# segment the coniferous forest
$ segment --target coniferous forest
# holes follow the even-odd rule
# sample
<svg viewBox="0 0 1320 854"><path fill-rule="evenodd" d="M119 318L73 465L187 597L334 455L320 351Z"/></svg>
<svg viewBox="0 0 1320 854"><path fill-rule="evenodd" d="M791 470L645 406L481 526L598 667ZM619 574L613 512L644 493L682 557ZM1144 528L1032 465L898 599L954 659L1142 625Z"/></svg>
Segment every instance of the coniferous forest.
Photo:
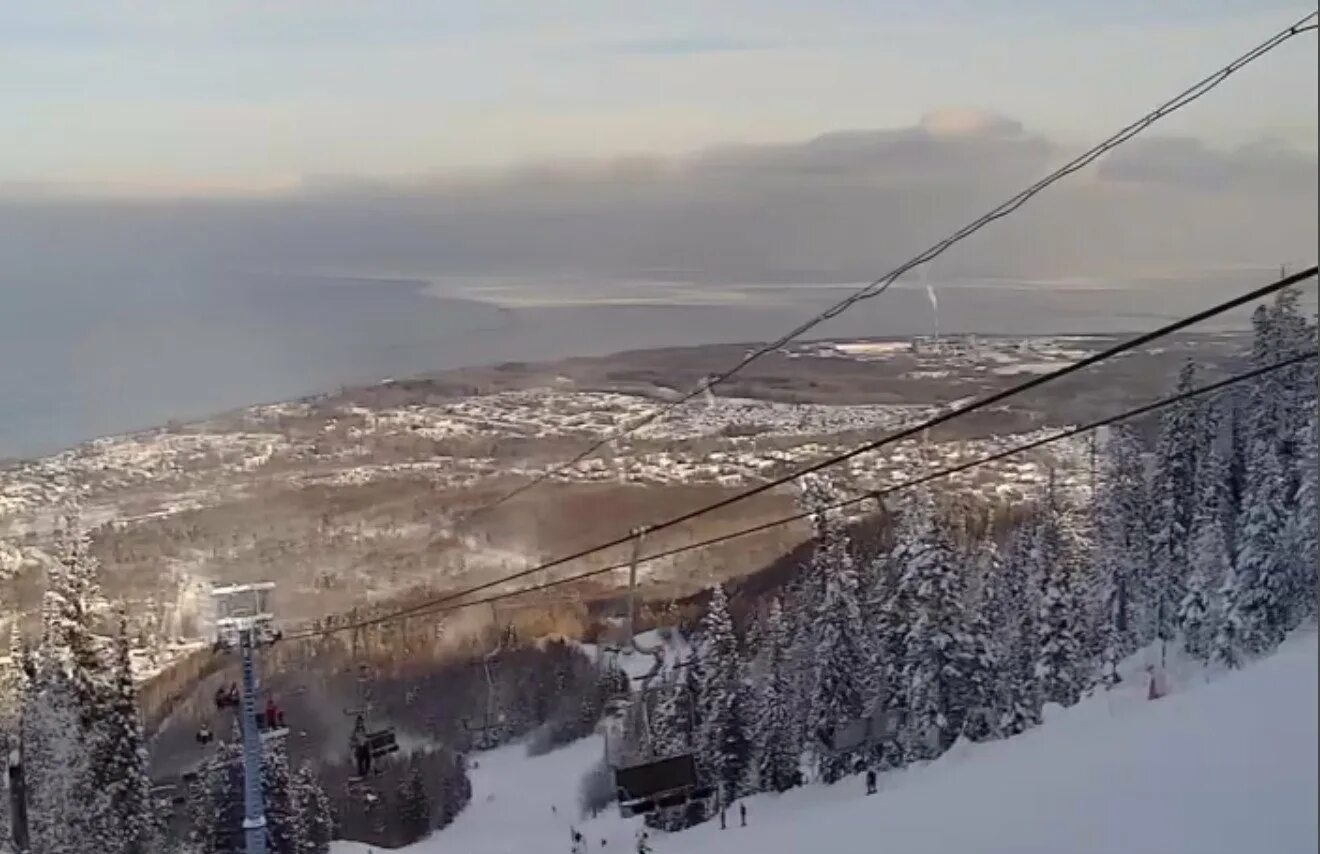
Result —
<svg viewBox="0 0 1320 854"><path fill-rule="evenodd" d="M976 741L1009 737L1041 723L1047 704L1069 705L1120 680L1119 662L1141 651L1155 681L1170 657L1190 658L1213 667L1233 668L1273 650L1291 630L1317 616L1317 364L1312 358L1213 393L1177 402L1142 420L1117 424L1097 438L1096 471L1090 486L1067 492L1047 487L1011 524L971 537L962 510L942 506L935 491L908 490L891 510L896 522L883 547L864 549L851 541L847 522L830 511L815 513L815 550L786 588L749 604L751 615L741 633L733 627L726 590L714 588L700 628L697 661L654 693L650 744L640 751L654 757L689 751L724 805L749 792L782 790L809 780L830 783L867 768L879 772L939 756L960 738ZM1316 350L1316 328L1298 310L1297 293L1288 291L1254 313L1251 368L1264 368ZM823 480L803 479L799 498L808 511L836 502ZM692 819L688 809L651 817L651 823L672 829ZM1197 387L1196 365L1188 362L1171 394ZM841 737L867 719L864 739Z"/></svg>

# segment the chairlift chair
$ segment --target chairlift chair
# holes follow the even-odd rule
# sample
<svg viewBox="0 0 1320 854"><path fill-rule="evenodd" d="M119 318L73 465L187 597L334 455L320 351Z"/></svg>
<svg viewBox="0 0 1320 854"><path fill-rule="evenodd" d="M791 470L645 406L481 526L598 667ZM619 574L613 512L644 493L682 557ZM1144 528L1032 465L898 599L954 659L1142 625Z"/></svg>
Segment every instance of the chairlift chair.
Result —
<svg viewBox="0 0 1320 854"><path fill-rule="evenodd" d="M883 700L877 700L869 714L846 722L838 727L824 727L816 732L817 739L826 750L839 753L859 750L877 745L894 739L900 726L902 714L899 710L885 709Z"/></svg>
<svg viewBox="0 0 1320 854"><path fill-rule="evenodd" d="M360 706L356 709L346 709L344 714L356 716L355 724L349 738L350 757L357 765L358 772L356 779L364 778L373 771L380 772L379 760L399 750L395 728L389 725L374 730L368 729L367 721L372 705L368 685L370 678L367 666L363 665L359 668L358 684ZM356 778L350 778L351 784Z"/></svg>
<svg viewBox="0 0 1320 854"><path fill-rule="evenodd" d="M492 674L491 665L511 642L512 632L512 624L501 630L493 599L490 603L492 624L496 629L497 633L495 646L482 656L483 673L487 684L487 693L484 714L484 722L480 729L483 737L505 721L504 712L496 709L495 694L495 685Z"/></svg>
<svg viewBox="0 0 1320 854"><path fill-rule="evenodd" d="M641 761L621 762L613 766L620 814L627 817L707 799L713 794L713 787L703 783L697 771L694 755L691 751L667 756L653 756ZM656 667L637 679L643 680L643 687L634 700L643 710L642 726L646 729L645 740L649 742L649 721L645 716L647 697L660 687L650 688L649 681L660 668ZM663 656L657 655L657 664L662 660ZM676 663L675 667L683 667L685 663Z"/></svg>
<svg viewBox="0 0 1320 854"><path fill-rule="evenodd" d="M357 766L357 773L349 778L350 784L364 781L368 776L381 774L382 769L379 761L399 750L395 729L390 727L374 730L365 730L365 720L359 716L359 720L363 722L363 728L360 732L356 727L350 738L350 750L352 758Z"/></svg>
<svg viewBox="0 0 1320 854"><path fill-rule="evenodd" d="M645 814L660 809L676 807L695 800L704 800L712 794L714 788L700 783L693 754L684 753L616 768L614 774L620 812L623 817Z"/></svg>
<svg viewBox="0 0 1320 854"><path fill-rule="evenodd" d="M714 788L702 784L697 773L695 758L691 752L663 757L653 757L641 762L622 763L613 767L620 811L624 817L647 813L659 809L677 806L709 797ZM634 529L632 557L630 562L628 608L626 620L626 643L638 653L652 657L652 664L648 671L633 679L641 683L641 690L632 701L640 704L643 728L649 737L649 721L646 714L646 697L651 692L650 682L664 670L665 646L663 642L647 647L638 642L636 632L637 588L637 571L645 528Z"/></svg>

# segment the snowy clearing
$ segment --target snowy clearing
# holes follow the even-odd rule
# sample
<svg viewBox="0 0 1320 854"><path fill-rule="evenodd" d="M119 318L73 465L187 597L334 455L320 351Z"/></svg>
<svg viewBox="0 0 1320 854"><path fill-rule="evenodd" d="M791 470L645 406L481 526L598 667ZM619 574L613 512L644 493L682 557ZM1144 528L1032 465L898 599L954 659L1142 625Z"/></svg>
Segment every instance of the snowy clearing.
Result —
<svg viewBox="0 0 1320 854"><path fill-rule="evenodd" d="M714 822L677 834L650 834L656 854L721 851L730 854L874 854L946 854L963 851L990 854L1240 854L1247 851L1310 852L1317 851L1317 637L1312 629L1290 640L1275 655L1246 669L1212 680L1188 673L1168 698L1147 702L1139 669L1117 690L1052 714L1046 724L1015 739L979 745L959 744L937 762L882 776L879 794L866 798L859 778L748 799L749 827L741 829L731 814L727 831ZM478 755L472 803L450 827L406 849L410 854L512 854L516 852L568 852L570 824L582 830L592 851L633 852L638 819L621 819L616 811L579 823L575 807L578 777L600 755L601 741L595 737L540 758L528 759L521 744ZM370 846L340 842L333 854L365 854Z"/></svg>

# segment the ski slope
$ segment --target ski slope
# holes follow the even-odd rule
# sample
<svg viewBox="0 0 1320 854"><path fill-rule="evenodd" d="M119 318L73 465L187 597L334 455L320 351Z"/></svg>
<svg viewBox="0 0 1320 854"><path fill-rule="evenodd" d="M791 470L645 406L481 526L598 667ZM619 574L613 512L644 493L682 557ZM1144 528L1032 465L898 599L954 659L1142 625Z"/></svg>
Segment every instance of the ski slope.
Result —
<svg viewBox="0 0 1320 854"><path fill-rule="evenodd" d="M1114 691L1050 715L1045 725L1013 739L980 745L959 744L937 762L882 776L878 795L866 797L859 778L748 799L749 827L741 828L731 814L727 831L713 822L676 835L650 834L656 854L802 854L1169 854L1314 853L1317 849L1317 638L1312 630L1290 640L1274 655L1246 669L1209 680L1202 674L1185 674L1173 694L1156 701L1146 701L1144 681L1137 675ZM474 801L451 827L405 850L410 854L552 854L569 851L570 823L583 830L591 851L632 852L638 820L609 815L576 822L576 788L581 773L600 755L600 740L591 739L533 760L518 745L483 754L473 775ZM340 842L335 854L365 854L367 846Z"/></svg>

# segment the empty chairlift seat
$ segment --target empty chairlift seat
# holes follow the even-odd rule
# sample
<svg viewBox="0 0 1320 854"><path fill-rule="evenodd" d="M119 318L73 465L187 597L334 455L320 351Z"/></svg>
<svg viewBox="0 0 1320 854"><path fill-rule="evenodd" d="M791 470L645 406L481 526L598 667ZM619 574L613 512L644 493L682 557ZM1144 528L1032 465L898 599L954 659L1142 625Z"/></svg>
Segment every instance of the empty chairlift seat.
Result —
<svg viewBox="0 0 1320 854"><path fill-rule="evenodd" d="M648 813L657 809L678 806L692 800L708 797L712 790L699 782L694 759L690 753L676 756L615 768L615 779L621 815L629 816Z"/></svg>
<svg viewBox="0 0 1320 854"><path fill-rule="evenodd" d="M395 732L392 728L389 728L368 733L366 737L367 746L373 759L381 758L399 750Z"/></svg>

